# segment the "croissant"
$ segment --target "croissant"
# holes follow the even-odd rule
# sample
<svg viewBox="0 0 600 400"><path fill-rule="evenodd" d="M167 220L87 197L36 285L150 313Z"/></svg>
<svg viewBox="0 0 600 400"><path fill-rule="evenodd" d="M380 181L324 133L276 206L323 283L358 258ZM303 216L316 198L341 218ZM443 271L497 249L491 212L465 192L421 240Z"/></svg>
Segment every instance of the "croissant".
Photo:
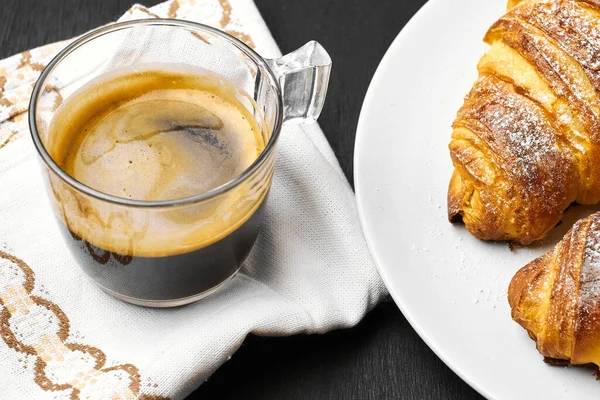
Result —
<svg viewBox="0 0 600 400"><path fill-rule="evenodd" d="M513 277L508 290L508 297L513 319L528 331L530 337L536 341L539 352L546 357L547 362L555 363L560 361L574 365L593 364L600 367L600 213L595 213L588 218L578 221L553 250L525 266Z"/></svg>
<svg viewBox="0 0 600 400"><path fill-rule="evenodd" d="M571 203L596 204L600 199L600 0L510 0L508 13L491 26L484 39L490 47L478 64L479 77L467 96L453 124L452 138L449 148L454 168L448 191L448 214L450 222L463 222L473 235L483 240L505 240L524 245L539 239L560 222L564 211Z"/></svg>

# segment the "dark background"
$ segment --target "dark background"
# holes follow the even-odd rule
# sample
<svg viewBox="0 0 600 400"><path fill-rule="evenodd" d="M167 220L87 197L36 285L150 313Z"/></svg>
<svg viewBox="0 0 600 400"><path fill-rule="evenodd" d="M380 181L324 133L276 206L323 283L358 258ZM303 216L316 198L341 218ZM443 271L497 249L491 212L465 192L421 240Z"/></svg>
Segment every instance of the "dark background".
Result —
<svg viewBox="0 0 600 400"><path fill-rule="evenodd" d="M384 303L375 309L355 328L321 335L280 338L249 337L234 356L192 395L190 399L334 399L477 399L481 398L442 363L417 335L393 303ZM295 49L311 39L316 39L329 51L334 63L327 101L320 119L321 126L338 158L349 181L353 182L353 155L355 130L363 99L372 76L385 51L404 25L426 1L422 0L254 0L284 54ZM51 42L69 38L116 19L132 5L132 0L0 0L0 58ZM151 6L160 2L155 0L141 0L144 5Z"/></svg>

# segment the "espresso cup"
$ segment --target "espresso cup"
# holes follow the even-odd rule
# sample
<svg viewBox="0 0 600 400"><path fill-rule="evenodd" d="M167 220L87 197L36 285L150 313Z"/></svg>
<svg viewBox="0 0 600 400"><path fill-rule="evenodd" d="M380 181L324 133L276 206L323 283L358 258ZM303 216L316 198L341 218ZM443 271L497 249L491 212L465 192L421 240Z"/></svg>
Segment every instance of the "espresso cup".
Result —
<svg viewBox="0 0 600 400"><path fill-rule="evenodd" d="M78 264L88 276L106 292L126 302L153 307L174 307L197 301L221 287L238 272L253 246L259 232L274 172L277 143L284 123L310 123L316 120L323 106L330 72L331 61L326 51L316 42L310 42L298 50L275 60L264 59L239 40L219 30L197 23L168 19L153 19L118 23L102 27L81 37L62 50L45 68L34 88L30 105L29 122L33 141L40 156L43 176L60 231ZM224 80L235 89L229 91L244 108L244 114L253 118L264 140L264 147L256 159L245 170L226 182L204 192L169 200L142 200L107 193L73 178L56 159L56 149L63 145L54 132L69 121L59 116L61 107L83 87L99 77L127 68L138 71L167 64L201 69ZM103 175L101 179L117 179Z"/></svg>

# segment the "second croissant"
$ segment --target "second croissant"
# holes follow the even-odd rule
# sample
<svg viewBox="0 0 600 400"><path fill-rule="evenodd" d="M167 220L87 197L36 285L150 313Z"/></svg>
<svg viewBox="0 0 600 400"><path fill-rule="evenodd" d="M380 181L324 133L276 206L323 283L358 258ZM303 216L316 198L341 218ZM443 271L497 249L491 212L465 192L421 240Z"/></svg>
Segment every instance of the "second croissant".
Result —
<svg viewBox="0 0 600 400"><path fill-rule="evenodd" d="M512 318L527 330L531 338L535 340L539 351L549 363L569 363L573 365L595 364L600 367L600 213L596 213L577 222L552 251L526 265L513 277L508 292L508 297L512 312Z"/></svg>

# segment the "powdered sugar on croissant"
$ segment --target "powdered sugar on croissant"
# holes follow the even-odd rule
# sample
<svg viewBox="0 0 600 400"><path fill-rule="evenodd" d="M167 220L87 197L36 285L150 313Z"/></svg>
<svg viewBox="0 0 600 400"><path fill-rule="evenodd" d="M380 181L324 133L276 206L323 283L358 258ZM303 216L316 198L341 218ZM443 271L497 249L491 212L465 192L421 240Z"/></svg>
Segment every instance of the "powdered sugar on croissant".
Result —
<svg viewBox="0 0 600 400"><path fill-rule="evenodd" d="M541 238L561 220L564 211L571 203L594 204L600 201L600 0L525 0L509 2L515 6L490 28L484 40L491 46L478 64L479 76L456 118L449 148L455 169L449 186L448 197L448 214L451 221L464 223L472 234L484 240L506 240L521 244L528 244Z"/></svg>

